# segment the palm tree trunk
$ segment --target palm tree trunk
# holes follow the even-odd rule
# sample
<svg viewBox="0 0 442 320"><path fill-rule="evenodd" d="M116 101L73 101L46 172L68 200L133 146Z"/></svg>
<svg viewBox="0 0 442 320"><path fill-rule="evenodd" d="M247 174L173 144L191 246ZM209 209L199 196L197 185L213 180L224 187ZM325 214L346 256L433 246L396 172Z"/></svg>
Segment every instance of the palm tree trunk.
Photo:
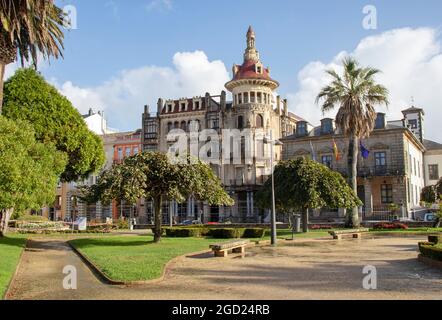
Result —
<svg viewBox="0 0 442 320"><path fill-rule="evenodd" d="M0 61L0 116L2 113L3 99L3 95L4 79L6 64Z"/></svg>
<svg viewBox="0 0 442 320"><path fill-rule="evenodd" d="M158 244L161 240L162 232L162 197L161 195L154 197L154 242Z"/></svg>
<svg viewBox="0 0 442 320"><path fill-rule="evenodd" d="M357 169L358 161L359 147L358 143L359 139L355 136L350 138L349 145L348 159L349 173L349 183L351 187L357 196ZM353 210L348 210L346 222L346 227L357 227L360 225L359 218L359 210L357 206L351 209Z"/></svg>
<svg viewBox="0 0 442 320"><path fill-rule="evenodd" d="M4 209L0 210L0 237L4 237L8 231L8 229L9 221L14 211L13 207L9 209Z"/></svg>

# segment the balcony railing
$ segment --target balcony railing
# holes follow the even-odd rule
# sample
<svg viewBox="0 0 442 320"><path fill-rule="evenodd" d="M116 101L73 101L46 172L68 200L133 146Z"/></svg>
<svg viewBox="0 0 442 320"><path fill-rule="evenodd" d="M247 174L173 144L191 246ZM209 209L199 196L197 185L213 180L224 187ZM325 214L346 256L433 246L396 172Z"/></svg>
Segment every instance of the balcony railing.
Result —
<svg viewBox="0 0 442 320"><path fill-rule="evenodd" d="M359 166L357 170L358 177L372 177L379 176L383 177L400 176L405 176L405 166L386 165L384 166ZM349 171L349 167L332 167L331 169L340 173L345 176L347 176Z"/></svg>

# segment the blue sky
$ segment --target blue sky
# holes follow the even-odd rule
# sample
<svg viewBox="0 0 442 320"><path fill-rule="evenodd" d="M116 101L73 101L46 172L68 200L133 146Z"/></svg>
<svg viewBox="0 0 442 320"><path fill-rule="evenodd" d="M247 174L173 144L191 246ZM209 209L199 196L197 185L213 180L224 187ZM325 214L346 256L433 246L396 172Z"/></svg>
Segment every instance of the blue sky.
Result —
<svg viewBox="0 0 442 320"><path fill-rule="evenodd" d="M372 36L381 36L392 30L408 28L412 31L422 27L435 31L431 43L440 44L439 30L442 25L442 0L415 1L407 0L370 1L350 0L321 1L317 0L303 1L226 0L222 1L192 0L92 0L57 0L60 6L72 4L77 8L78 29L66 33L64 58L42 68L43 75L61 87L66 83L89 92L97 91L110 82L125 78L120 73L156 66L172 72L178 67L173 55L179 53L202 51L210 62L221 60L229 74L233 63L241 63L245 45L245 35L248 25L253 25L257 35L257 46L264 64L271 67L273 77L281 83L278 93L299 100L299 91L304 90L301 73L313 62L320 62L325 66L331 65L341 51L354 52L363 39ZM139 127L137 120L143 106L121 106L121 100L118 106L93 106L107 110L111 126L124 130ZM362 10L365 5L374 5L377 9L379 27L375 30L365 30L362 26L363 15ZM128 104L143 100L144 104L155 105L157 96L164 95L164 91L156 93L156 88L146 88L146 98L128 99ZM138 116L127 117L127 121L120 120L123 114L117 108L127 108ZM401 98L407 102L416 93L408 92ZM292 109L298 113L303 111L298 101ZM140 90L133 92L129 90L123 95L144 94ZM182 91L170 89L172 97ZM433 56L441 53L436 47ZM414 45L410 39L409 47ZM78 106L81 110L87 106Z"/></svg>

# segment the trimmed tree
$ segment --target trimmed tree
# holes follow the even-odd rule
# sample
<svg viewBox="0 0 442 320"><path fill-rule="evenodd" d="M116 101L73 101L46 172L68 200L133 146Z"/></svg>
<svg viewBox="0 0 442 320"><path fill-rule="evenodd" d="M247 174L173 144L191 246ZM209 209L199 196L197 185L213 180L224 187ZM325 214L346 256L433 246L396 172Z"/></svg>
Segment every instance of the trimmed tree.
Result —
<svg viewBox="0 0 442 320"><path fill-rule="evenodd" d="M5 84L4 108L3 113L5 117L15 120L23 120L28 122L33 126L37 140L44 143L53 143L59 151L64 152L69 159L65 169L61 175L61 180L67 182L75 181L86 178L103 166L105 159L103 144L100 138L88 129L82 117L69 100L58 92L56 88L47 83L42 76L32 69L20 69Z"/></svg>
<svg viewBox="0 0 442 320"><path fill-rule="evenodd" d="M350 208L361 205L361 202L345 180L339 173L332 171L323 165L311 160L301 158L299 159L281 162L277 165L274 172L275 186L275 199L278 210L289 212L302 212L303 231L308 233L308 209L318 209L323 207L338 208ZM272 204L272 193L271 178L264 185L257 195L258 201L258 205L262 208L271 208Z"/></svg>
<svg viewBox="0 0 442 320"><path fill-rule="evenodd" d="M55 197L55 192L59 174L63 171L67 160L65 154L58 152L54 146L50 144L44 144L36 142L33 130L27 123L20 121L16 123L0 115L0 236L4 236L7 232L9 220L13 214L19 215L27 210L32 209L38 210L45 205L53 202Z"/></svg>
<svg viewBox="0 0 442 320"><path fill-rule="evenodd" d="M349 138L348 163L349 183L356 195L357 193L357 169L359 149L359 139L368 137L374 129L376 115L375 106L384 104L388 106L388 90L383 86L376 83L373 77L381 71L371 68L364 68L360 67L357 61L352 58L345 58L343 62L344 71L342 76L332 69L326 72L333 78L332 82L321 90L316 99L316 103L323 101L322 108L323 112L327 112L339 107L336 117L336 123L341 132ZM352 227L360 226L358 211L358 207L354 207L347 216L347 226Z"/></svg>
<svg viewBox="0 0 442 320"><path fill-rule="evenodd" d="M234 205L233 201L224 190L219 179L214 173L210 166L198 160L188 158L177 161L162 153L146 152L128 158L121 164L117 164L101 174L96 185L82 187L83 194L82 199L91 203L99 200L108 205L112 200L125 201L132 204L138 199L143 198L153 201L154 213L154 242L160 242L162 234L162 205L165 200L174 200L180 203L185 201L192 195L199 200L207 202L211 205Z"/></svg>

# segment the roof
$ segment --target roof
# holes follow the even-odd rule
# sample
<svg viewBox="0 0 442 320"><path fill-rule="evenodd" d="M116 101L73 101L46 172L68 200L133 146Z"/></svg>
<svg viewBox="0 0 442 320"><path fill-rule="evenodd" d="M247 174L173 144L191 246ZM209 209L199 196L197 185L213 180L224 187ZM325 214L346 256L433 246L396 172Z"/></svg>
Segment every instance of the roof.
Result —
<svg viewBox="0 0 442 320"><path fill-rule="evenodd" d="M423 112L421 113L425 114L424 110L422 108L418 108L414 106L411 107L402 111L403 114L411 113L416 112Z"/></svg>
<svg viewBox="0 0 442 320"><path fill-rule="evenodd" d="M424 145L427 150L442 150L442 144L429 140L424 139Z"/></svg>
<svg viewBox="0 0 442 320"><path fill-rule="evenodd" d="M247 60L242 64L244 65L239 66L237 65L238 70L234 76L233 80L252 79L260 79L265 80L274 81L270 76L270 72L268 68L266 68L262 67L262 72L258 74L256 65L258 64L261 66L263 65L259 62L252 60Z"/></svg>

